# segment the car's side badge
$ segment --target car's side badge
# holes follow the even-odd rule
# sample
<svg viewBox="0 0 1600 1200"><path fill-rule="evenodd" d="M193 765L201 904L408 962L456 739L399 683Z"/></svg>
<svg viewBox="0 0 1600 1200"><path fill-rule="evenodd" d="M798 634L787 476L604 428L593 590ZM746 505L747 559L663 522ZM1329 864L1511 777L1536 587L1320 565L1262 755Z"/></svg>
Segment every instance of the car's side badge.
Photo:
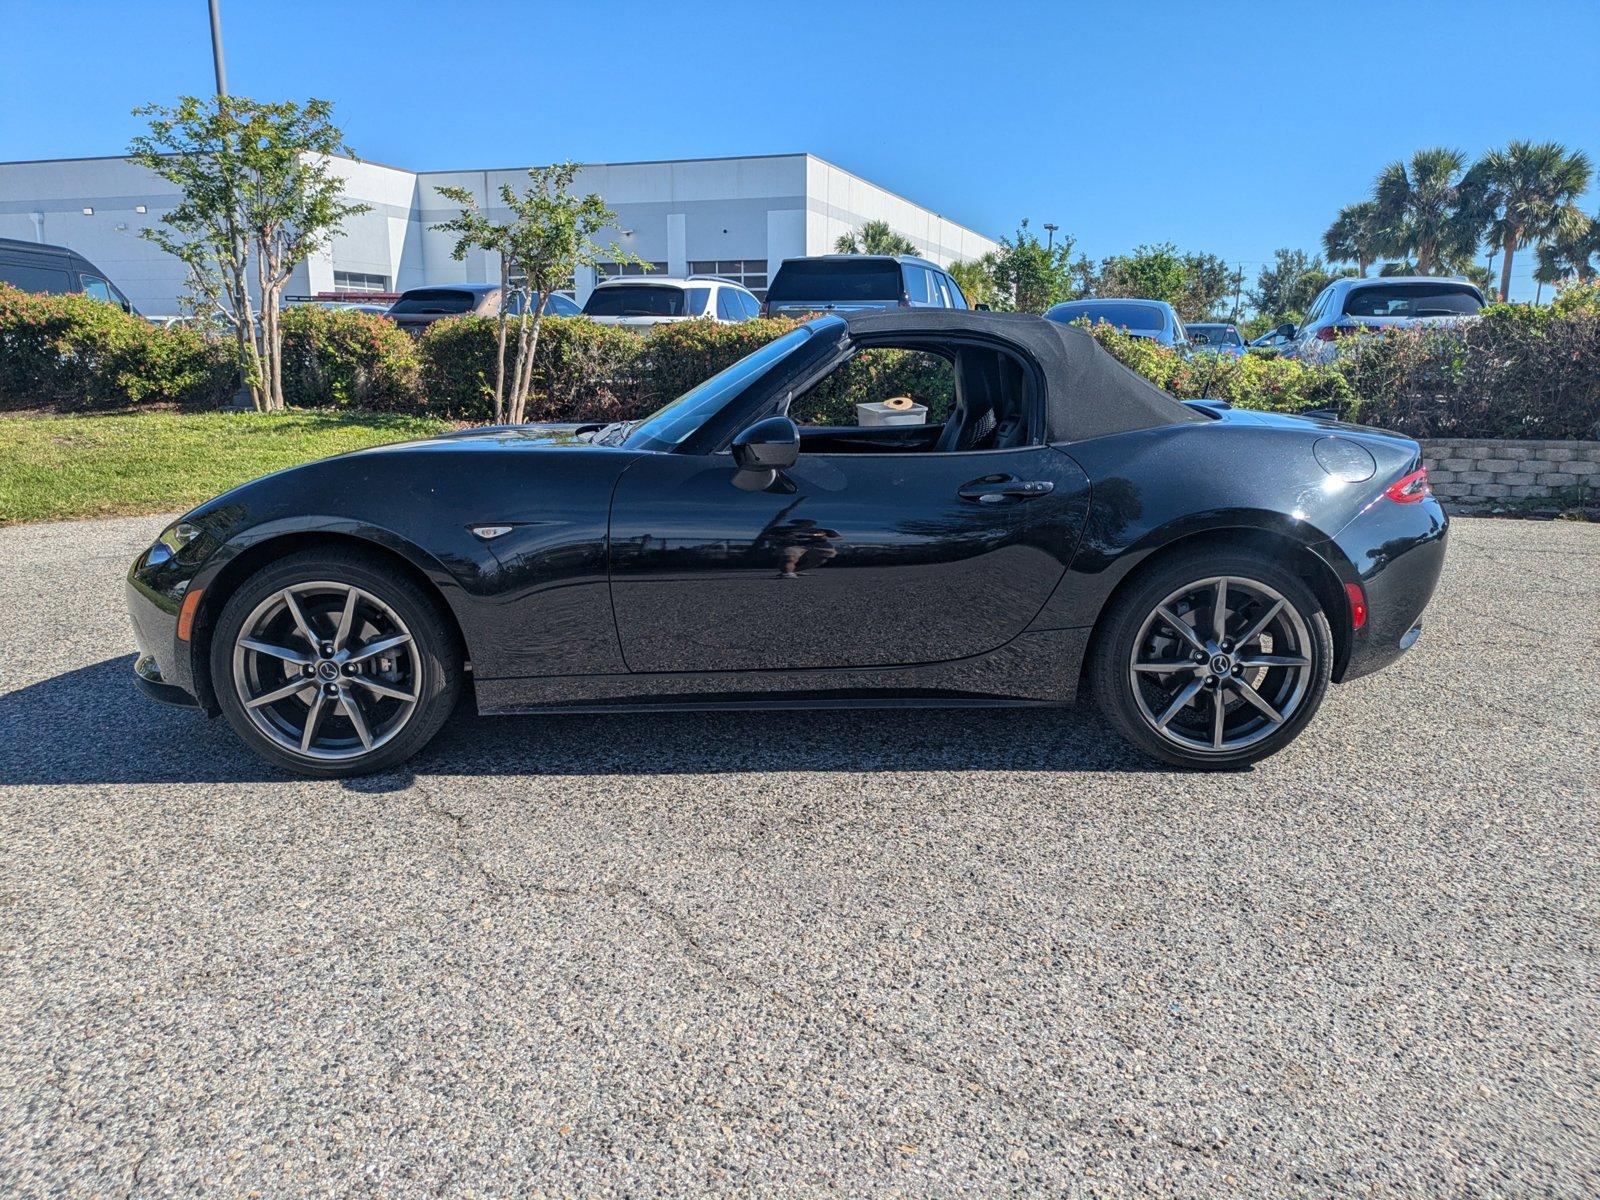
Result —
<svg viewBox="0 0 1600 1200"><path fill-rule="evenodd" d="M473 534L485 540L491 540L503 535L511 530L512 526L508 525L479 525L469 527Z"/></svg>

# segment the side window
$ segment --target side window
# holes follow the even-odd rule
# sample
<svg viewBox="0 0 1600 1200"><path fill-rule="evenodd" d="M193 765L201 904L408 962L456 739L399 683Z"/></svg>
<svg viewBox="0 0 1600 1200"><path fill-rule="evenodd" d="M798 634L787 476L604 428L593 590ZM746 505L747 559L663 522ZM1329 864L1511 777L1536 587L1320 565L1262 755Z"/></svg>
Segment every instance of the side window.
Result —
<svg viewBox="0 0 1600 1200"><path fill-rule="evenodd" d="M905 291L912 304L927 304L934 298L929 295L927 274L923 268L907 264L902 267L902 272L905 282Z"/></svg>
<svg viewBox="0 0 1600 1200"><path fill-rule="evenodd" d="M853 426L883 424L937 425L947 420L955 395L954 367L948 358L922 350L879 348L863 348L793 403L789 415L801 426ZM857 405L879 405L896 398L909 399L912 405L862 413Z"/></svg>
<svg viewBox="0 0 1600 1200"><path fill-rule="evenodd" d="M717 290L717 315L720 320L729 321L737 321L742 319L742 309L738 306L734 289L724 287Z"/></svg>
<svg viewBox="0 0 1600 1200"><path fill-rule="evenodd" d="M703 287L687 288L685 302L685 309L686 315L698 317L705 316L711 289Z"/></svg>
<svg viewBox="0 0 1600 1200"><path fill-rule="evenodd" d="M63 294L71 291L71 278L65 269L12 261L14 262L0 262L0 282L6 282L28 292Z"/></svg>
<svg viewBox="0 0 1600 1200"><path fill-rule="evenodd" d="M739 291L735 293L739 303L743 309L745 317L749 319L759 316L759 303L752 294L744 291Z"/></svg>
<svg viewBox="0 0 1600 1200"><path fill-rule="evenodd" d="M1308 328L1324 316L1332 295L1333 289L1331 285L1321 292L1313 302L1302 323L1302 329Z"/></svg>
<svg viewBox="0 0 1600 1200"><path fill-rule="evenodd" d="M93 299L115 303L110 286L106 280L95 276L80 273L79 278L84 294Z"/></svg>
<svg viewBox="0 0 1600 1200"><path fill-rule="evenodd" d="M969 307L963 294L953 278L947 275L942 275L941 279L950 299L950 306L954 308L965 309Z"/></svg>

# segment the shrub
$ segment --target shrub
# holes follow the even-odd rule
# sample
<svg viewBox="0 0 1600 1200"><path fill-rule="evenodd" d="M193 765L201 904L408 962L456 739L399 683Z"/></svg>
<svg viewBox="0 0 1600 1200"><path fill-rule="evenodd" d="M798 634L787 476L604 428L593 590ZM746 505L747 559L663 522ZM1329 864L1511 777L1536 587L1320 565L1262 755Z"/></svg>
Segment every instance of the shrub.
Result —
<svg viewBox="0 0 1600 1200"><path fill-rule="evenodd" d="M1479 319L1452 326L1398 330L1362 340L1339 365L1353 392L1361 397L1361 420L1421 437L1583 439L1600 437L1600 308L1575 302L1565 309L1502 305L1487 307Z"/></svg>
<svg viewBox="0 0 1600 1200"><path fill-rule="evenodd" d="M297 305L281 312L284 402L293 407L338 408L351 407L385 411L417 409L423 403L419 380L420 362L415 340L393 323L379 316L348 310L332 310L314 305Z"/></svg>
<svg viewBox="0 0 1600 1200"><path fill-rule="evenodd" d="M530 421L606 421L630 418L649 410L649 390L641 380L638 368L645 340L632 331L579 318L545 317L535 364L534 392L526 415ZM428 410L457 418L485 421L492 419L496 360L497 322L491 317L450 318L430 325L421 338L422 384ZM515 330L508 330L507 373L513 369Z"/></svg>
<svg viewBox="0 0 1600 1200"><path fill-rule="evenodd" d="M46 295L27 293L0 283L0 408L29 409L94 410L160 403L191 407L216 406L231 392L236 375L230 348L187 328L159 329L109 303L78 295Z"/></svg>

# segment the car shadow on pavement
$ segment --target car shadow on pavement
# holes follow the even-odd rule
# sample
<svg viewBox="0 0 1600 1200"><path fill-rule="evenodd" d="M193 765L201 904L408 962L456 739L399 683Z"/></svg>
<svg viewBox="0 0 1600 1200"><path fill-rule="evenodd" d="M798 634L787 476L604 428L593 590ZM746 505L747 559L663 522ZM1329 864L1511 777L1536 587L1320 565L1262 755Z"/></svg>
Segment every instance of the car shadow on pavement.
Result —
<svg viewBox="0 0 1600 1200"><path fill-rule="evenodd" d="M405 788L414 775L606 775L802 771L1153 771L1162 769L1125 745L1092 709L941 709L660 713L477 718L465 704L433 742L404 767L350 783L364 792ZM222 783L282 780L290 777L253 757L224 721L149 700L136 691L131 680L132 656L126 654L0 695L0 784Z"/></svg>

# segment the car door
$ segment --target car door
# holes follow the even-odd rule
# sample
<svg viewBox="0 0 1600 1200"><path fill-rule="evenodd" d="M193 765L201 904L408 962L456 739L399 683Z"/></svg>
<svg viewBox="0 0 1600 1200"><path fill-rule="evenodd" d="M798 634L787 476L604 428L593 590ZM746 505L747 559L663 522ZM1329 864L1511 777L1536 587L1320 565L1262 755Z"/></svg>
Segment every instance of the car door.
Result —
<svg viewBox="0 0 1600 1200"><path fill-rule="evenodd" d="M750 492L735 486L731 454L647 453L628 467L617 484L611 515L611 596L625 663L632 672L693 672L908 665L970 657L997 648L1018 635L1043 607L1071 560L1088 508L1088 480L1070 457L1046 445L969 452L803 453L770 490Z"/></svg>

